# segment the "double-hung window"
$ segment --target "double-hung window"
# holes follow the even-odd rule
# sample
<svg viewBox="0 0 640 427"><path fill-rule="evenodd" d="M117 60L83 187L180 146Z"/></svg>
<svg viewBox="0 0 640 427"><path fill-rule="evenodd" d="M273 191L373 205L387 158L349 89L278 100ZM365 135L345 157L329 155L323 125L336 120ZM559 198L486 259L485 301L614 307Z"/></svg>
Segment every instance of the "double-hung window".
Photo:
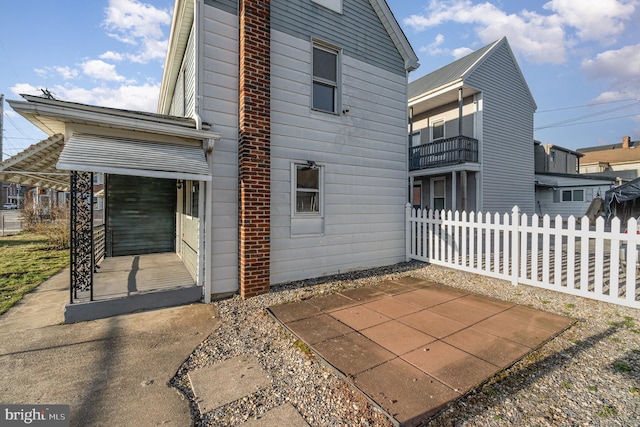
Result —
<svg viewBox="0 0 640 427"><path fill-rule="evenodd" d="M432 141L440 140L445 138L445 127L444 129L445 120L443 119L439 119L432 122Z"/></svg>
<svg viewBox="0 0 640 427"><path fill-rule="evenodd" d="M324 232L324 194L323 196L324 167L309 161L306 163L293 163L291 170L292 174L291 221L291 232L292 236L319 235Z"/></svg>
<svg viewBox="0 0 640 427"><path fill-rule="evenodd" d="M320 169L316 166L297 164L295 166L295 214L312 215L320 215L320 198L321 194L320 187Z"/></svg>
<svg viewBox="0 0 640 427"><path fill-rule="evenodd" d="M339 106L339 61L340 57L338 49L322 44L315 43L313 47L312 70L313 78L312 101L312 109L337 114Z"/></svg>

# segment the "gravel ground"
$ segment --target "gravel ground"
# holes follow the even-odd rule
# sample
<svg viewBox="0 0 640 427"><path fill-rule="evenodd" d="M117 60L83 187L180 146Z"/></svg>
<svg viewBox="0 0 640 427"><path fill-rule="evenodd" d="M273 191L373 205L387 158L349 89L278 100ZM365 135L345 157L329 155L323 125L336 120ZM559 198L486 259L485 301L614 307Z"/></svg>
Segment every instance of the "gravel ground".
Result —
<svg viewBox="0 0 640 427"><path fill-rule="evenodd" d="M284 403L291 403L311 426L391 426L390 421L353 387L311 354L265 312L266 307L328 294L340 290L365 286L408 275L422 278L492 297L571 317L577 320L575 325L484 384L451 404L430 422L429 426L640 426L640 311L522 285L515 287L504 281L422 263L412 262L384 268L277 286L268 294L244 301L238 296L215 303L222 321L220 327L199 346L185 362L171 382L190 399L196 426L236 426ZM242 354L254 354L273 381L271 387L207 413L199 413L187 376L188 371L215 364Z"/></svg>

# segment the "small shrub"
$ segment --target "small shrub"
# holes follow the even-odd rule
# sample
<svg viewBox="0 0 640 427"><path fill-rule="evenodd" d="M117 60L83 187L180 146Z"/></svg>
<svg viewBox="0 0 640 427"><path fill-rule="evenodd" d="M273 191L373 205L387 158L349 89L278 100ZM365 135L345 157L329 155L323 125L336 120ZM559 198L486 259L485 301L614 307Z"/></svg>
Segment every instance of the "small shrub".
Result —
<svg viewBox="0 0 640 427"><path fill-rule="evenodd" d="M46 237L48 246L52 249L60 250L63 249L68 249L70 246L70 231L68 223L49 224L40 224L34 227L33 231Z"/></svg>

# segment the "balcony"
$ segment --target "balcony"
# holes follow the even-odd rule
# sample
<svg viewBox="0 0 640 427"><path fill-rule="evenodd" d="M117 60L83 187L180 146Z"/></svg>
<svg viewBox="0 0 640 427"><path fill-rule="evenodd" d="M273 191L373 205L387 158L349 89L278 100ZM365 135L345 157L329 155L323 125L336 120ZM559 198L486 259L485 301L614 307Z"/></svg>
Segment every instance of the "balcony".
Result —
<svg viewBox="0 0 640 427"><path fill-rule="evenodd" d="M458 136L450 138L444 139L416 146L409 149L409 170L412 171L466 163L478 163L478 140L464 136Z"/></svg>

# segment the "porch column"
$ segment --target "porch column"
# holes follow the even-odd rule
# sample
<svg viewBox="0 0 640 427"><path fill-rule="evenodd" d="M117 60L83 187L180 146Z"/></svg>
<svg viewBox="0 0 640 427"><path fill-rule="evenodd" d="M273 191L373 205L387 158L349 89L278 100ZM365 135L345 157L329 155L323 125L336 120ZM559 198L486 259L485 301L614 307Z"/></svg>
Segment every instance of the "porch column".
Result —
<svg viewBox="0 0 640 427"><path fill-rule="evenodd" d="M239 279L241 297L246 298L268 292L270 283L270 111L270 0L241 0L239 5L240 25L239 107L239 240Z"/></svg>
<svg viewBox="0 0 640 427"><path fill-rule="evenodd" d="M95 261L93 247L93 173L87 172L72 171L70 182L71 201L70 206L70 304L76 298L79 291L90 290L90 300L93 300L93 277Z"/></svg>
<svg viewBox="0 0 640 427"><path fill-rule="evenodd" d="M462 198L461 202L462 206L461 207L463 211L468 212L467 200L468 194L468 187L467 172L468 171L465 170L461 171L461 182Z"/></svg>
<svg viewBox="0 0 640 427"><path fill-rule="evenodd" d="M457 172L453 171L451 175L452 177L452 195L451 200L452 198L451 207L451 211L454 212L457 210Z"/></svg>

